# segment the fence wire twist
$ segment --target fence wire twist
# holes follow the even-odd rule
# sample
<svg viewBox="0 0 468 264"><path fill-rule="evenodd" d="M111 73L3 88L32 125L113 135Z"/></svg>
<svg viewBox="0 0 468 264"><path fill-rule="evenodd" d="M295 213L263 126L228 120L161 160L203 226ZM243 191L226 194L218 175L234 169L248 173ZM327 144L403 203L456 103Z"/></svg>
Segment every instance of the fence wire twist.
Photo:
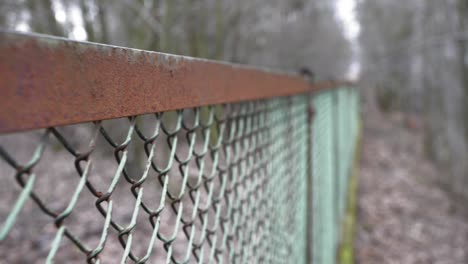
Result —
<svg viewBox="0 0 468 264"><path fill-rule="evenodd" d="M5 202L1 204L0 219L4 219L0 231L0 257L8 262L53 262L124 263L129 261L133 263L306 263L307 208L308 140L311 124L308 118L310 102L307 94L288 97L190 109L61 127L54 127L39 131L0 136L0 175L2 182L0 190ZM20 188L10 185L13 178ZM318 122L315 129L321 129Z"/></svg>

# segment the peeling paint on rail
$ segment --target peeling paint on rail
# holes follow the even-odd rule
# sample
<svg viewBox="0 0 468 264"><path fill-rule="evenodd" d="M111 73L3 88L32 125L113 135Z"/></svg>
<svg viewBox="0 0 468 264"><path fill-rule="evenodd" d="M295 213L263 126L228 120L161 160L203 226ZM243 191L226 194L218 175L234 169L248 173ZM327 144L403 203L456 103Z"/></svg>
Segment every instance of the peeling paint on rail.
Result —
<svg viewBox="0 0 468 264"><path fill-rule="evenodd" d="M227 63L100 44L74 41L37 34L28 34L0 31L0 134L17 131L121 117L200 106L289 95L311 91L332 88L340 84L336 82L327 82L311 85L298 76L291 75Z"/></svg>

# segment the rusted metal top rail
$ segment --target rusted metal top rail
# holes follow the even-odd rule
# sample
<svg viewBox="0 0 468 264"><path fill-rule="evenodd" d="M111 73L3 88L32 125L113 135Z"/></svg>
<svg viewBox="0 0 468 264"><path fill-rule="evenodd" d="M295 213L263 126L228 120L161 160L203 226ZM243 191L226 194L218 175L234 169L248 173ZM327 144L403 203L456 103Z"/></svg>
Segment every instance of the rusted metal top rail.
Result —
<svg viewBox="0 0 468 264"><path fill-rule="evenodd" d="M188 57L93 43L72 41L67 39L42 35L0 31L0 133L2 133L120 117L200 106L289 95L336 87L343 83L333 82L324 82L311 85L301 77L238 65Z"/></svg>

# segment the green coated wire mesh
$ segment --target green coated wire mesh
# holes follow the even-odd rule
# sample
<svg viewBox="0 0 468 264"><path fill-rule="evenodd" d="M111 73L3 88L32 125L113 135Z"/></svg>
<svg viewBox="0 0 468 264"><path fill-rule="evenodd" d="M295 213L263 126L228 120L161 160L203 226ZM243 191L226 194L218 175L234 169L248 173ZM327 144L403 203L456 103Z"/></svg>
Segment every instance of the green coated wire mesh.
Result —
<svg viewBox="0 0 468 264"><path fill-rule="evenodd" d="M101 263L307 263L307 252L313 250L314 263L334 263L339 235L340 218L346 205L345 196L348 176L353 157L358 117L358 95L353 89L330 89L313 96L302 95L189 109L74 125L0 136L0 194L3 201L0 205L0 258L7 263ZM307 207L313 203L313 219L307 219ZM307 241L308 230L312 230L313 241ZM315 110L315 117L311 119L311 105ZM308 192L312 192L312 201L308 201ZM310 176L313 184L306 185Z"/></svg>
<svg viewBox="0 0 468 264"><path fill-rule="evenodd" d="M312 200L313 215L312 236L313 263L336 263L336 256L341 234L341 222L346 205L346 195L349 175L354 158L355 146L358 134L359 114L358 93L352 89L343 88L320 93L313 98L313 104L317 112L311 129L312 143Z"/></svg>

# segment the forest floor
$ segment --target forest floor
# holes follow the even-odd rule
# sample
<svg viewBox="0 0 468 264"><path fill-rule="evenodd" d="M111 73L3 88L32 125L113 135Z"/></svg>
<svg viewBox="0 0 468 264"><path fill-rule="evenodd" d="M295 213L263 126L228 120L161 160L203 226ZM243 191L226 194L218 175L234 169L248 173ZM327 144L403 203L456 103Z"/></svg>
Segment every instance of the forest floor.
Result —
<svg viewBox="0 0 468 264"><path fill-rule="evenodd" d="M409 118L401 113L381 114L375 109L364 109L364 125L360 177L359 175L358 204L355 251L357 264L391 264L395 263L410 264L416 263L433 264L457 264L468 263L468 215L457 210L449 193L441 187L440 179L444 174L423 156L423 134L418 117L413 116Z"/></svg>

